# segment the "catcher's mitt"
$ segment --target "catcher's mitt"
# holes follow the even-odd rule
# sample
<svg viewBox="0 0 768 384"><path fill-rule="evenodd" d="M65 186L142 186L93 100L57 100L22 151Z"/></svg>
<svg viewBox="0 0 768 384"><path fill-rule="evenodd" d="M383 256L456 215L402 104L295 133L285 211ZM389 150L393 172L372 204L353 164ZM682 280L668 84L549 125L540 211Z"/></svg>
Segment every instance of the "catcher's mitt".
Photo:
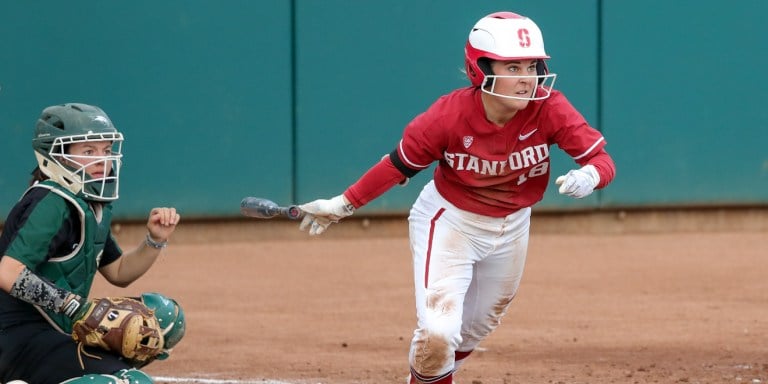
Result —
<svg viewBox="0 0 768 384"><path fill-rule="evenodd" d="M148 309L144 304L134 299L114 297L94 299L88 304L84 314L78 317L73 324L72 336L75 341L84 345L99 347L120 355L132 362L139 363L150 361L163 350L164 341L159 323L152 310Z"/></svg>

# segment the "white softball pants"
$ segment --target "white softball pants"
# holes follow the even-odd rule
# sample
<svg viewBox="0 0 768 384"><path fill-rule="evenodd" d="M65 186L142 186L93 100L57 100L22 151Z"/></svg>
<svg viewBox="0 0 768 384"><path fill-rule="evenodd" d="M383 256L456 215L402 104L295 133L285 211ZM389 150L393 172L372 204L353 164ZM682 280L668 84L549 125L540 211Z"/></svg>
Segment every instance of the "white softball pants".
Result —
<svg viewBox="0 0 768 384"><path fill-rule="evenodd" d="M454 355L455 351L470 352L498 326L516 293L523 274L529 236L531 208L525 208L501 218L483 216L458 209L442 197L431 180L423 189L410 211L409 222L410 242L413 264L417 325L411 342L409 358L412 370L425 377L445 376L455 370Z"/></svg>

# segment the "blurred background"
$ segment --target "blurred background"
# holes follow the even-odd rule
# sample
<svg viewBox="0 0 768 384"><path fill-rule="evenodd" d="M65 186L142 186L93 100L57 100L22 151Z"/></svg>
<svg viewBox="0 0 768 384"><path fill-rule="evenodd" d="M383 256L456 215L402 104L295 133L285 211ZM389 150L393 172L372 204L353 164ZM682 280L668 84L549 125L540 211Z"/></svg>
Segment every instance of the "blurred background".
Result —
<svg viewBox="0 0 768 384"><path fill-rule="evenodd" d="M560 149L554 149L551 188L535 210L542 211L748 207L768 207L768 109L763 104L768 78L762 71L767 66L765 0L675 0L614 1L600 0L459 1L455 0L378 1L306 0L137 0L129 1L74 0L66 2L42 1L5 1L0 8L0 165L0 222L24 191L35 163L31 143L36 118L47 105L80 102L101 106L126 137L119 202L114 203L116 220L143 219L152 206L175 205L187 219L239 218L239 203L244 196L266 197L284 205L337 195L396 145L405 125L444 93L469 84L463 73L463 49L469 30L479 18L494 11L509 10L531 17L543 31L551 71L558 74L556 86L606 138L618 171L613 185L581 201L558 196L553 178L576 165ZM406 187L393 189L360 211L370 215L405 214L431 173L424 170Z"/></svg>

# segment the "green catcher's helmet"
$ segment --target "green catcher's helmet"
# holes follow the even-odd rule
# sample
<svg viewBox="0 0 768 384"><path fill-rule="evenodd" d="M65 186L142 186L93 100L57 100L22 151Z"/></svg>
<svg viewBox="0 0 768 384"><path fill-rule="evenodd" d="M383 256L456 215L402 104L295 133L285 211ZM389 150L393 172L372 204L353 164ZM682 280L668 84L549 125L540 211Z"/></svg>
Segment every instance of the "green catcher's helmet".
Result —
<svg viewBox="0 0 768 384"><path fill-rule="evenodd" d="M184 336L186 324L183 310L179 304L174 300L158 293L151 292L141 294L140 301L153 311L161 327L164 340L164 352L157 356L157 360L163 360L167 358L172 350Z"/></svg>
<svg viewBox="0 0 768 384"><path fill-rule="evenodd" d="M97 107L78 103L69 103L45 108L37 122L32 143L40 170L48 177L84 199L96 201L112 201L118 199L119 179L119 172L121 164L123 135L118 131L104 111ZM88 163L82 166L67 152L70 145L76 143L105 141L113 143L111 153L105 156L78 156L79 159L88 159ZM104 175L95 179L85 172L86 167L102 162L105 170Z"/></svg>

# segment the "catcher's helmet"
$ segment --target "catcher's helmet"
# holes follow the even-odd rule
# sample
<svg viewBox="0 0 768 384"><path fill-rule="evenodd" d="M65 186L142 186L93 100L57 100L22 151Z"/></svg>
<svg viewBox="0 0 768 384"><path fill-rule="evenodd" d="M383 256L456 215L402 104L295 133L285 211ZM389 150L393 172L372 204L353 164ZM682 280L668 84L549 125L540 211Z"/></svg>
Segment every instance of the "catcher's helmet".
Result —
<svg viewBox="0 0 768 384"><path fill-rule="evenodd" d="M121 164L123 135L118 131L104 111L94 106L76 103L69 103L45 108L37 122L32 143L40 170L47 176L68 189L73 193L88 200L99 201L111 201L118 199L119 179L119 172ZM87 158L90 162L79 167L67 152L69 145L76 143L106 141L113 143L111 153L105 156L77 156L81 158ZM104 177L94 178L85 172L86 167L102 162L106 169Z"/></svg>
<svg viewBox="0 0 768 384"><path fill-rule="evenodd" d="M497 12L485 16L476 23L470 32L465 48L465 63L466 73L473 86L480 87L484 92L502 97L529 100L539 100L549 97L556 78L556 74L550 74L544 60L551 58L545 52L542 34L537 25L529 18L510 12ZM529 97L524 97L495 93L492 86L494 79L503 77L535 77L542 92L535 92ZM528 60L537 58L537 76L506 76L494 75L490 68L490 60Z"/></svg>
<svg viewBox="0 0 768 384"><path fill-rule="evenodd" d="M173 347L181 340L185 333L186 324L183 310L176 301L163 295L158 293L151 292L142 294L140 299L148 308L153 310L162 330L162 334L164 339L164 352L156 358L159 360L167 359Z"/></svg>

